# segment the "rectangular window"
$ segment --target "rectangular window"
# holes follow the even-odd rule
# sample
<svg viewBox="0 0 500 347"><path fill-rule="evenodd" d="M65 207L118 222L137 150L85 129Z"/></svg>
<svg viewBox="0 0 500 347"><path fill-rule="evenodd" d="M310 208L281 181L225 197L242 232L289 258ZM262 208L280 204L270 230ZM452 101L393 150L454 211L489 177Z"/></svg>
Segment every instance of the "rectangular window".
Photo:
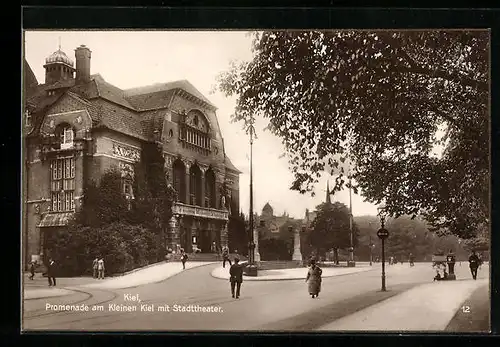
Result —
<svg viewBox="0 0 500 347"><path fill-rule="evenodd" d="M73 211L75 208L74 198L75 182L75 160L72 158L64 158L52 160L51 165L51 169L52 173L51 178L51 189L52 193L51 197L52 201L52 209L54 212L69 211Z"/></svg>

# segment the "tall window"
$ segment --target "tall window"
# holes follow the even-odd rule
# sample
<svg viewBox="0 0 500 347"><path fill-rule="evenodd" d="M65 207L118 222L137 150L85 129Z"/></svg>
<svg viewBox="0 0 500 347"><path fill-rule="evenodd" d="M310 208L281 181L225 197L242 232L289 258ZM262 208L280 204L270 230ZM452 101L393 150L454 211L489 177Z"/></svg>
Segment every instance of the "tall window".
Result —
<svg viewBox="0 0 500 347"><path fill-rule="evenodd" d="M75 161L73 157L68 158L54 159L51 163L51 189L52 211L58 212L63 211L74 211L75 207L74 201L75 179Z"/></svg>
<svg viewBox="0 0 500 347"><path fill-rule="evenodd" d="M215 177L214 172L210 169L206 171L205 178L205 206L208 207L212 208L216 208L215 184Z"/></svg>
<svg viewBox="0 0 500 347"><path fill-rule="evenodd" d="M184 203L188 203L186 200L186 192L185 188L186 188L185 176L186 178L185 167L181 160L176 160L173 165L173 175L174 189L175 189L177 193L177 197L179 201Z"/></svg>
<svg viewBox="0 0 500 347"><path fill-rule="evenodd" d="M190 199L189 204L194 205L202 206L203 202L202 196L201 185L202 180L201 179L201 172L198 166L197 165L193 165L190 170Z"/></svg>

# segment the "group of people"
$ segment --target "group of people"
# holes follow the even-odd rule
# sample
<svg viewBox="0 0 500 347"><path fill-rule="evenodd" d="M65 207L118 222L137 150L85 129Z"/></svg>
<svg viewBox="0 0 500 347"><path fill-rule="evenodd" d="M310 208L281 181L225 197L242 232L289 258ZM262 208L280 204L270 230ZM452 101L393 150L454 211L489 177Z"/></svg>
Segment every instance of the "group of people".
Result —
<svg viewBox="0 0 500 347"><path fill-rule="evenodd" d="M473 279L476 280L478 271L483 263L482 257L473 250L471 254L468 259L469 264L469 268ZM434 277L434 281L444 280L448 279L449 275L448 271L446 269L446 262L439 262L433 265L436 269L436 276ZM454 273L453 269L455 264L454 257L451 263L448 260L448 265L450 269L450 273ZM447 257L453 254L451 250Z"/></svg>
<svg viewBox="0 0 500 347"><path fill-rule="evenodd" d="M47 263L47 270L46 274L48 279L49 286L56 286L56 282L55 271L56 273L55 266L55 261L51 258L50 258ZM30 264L30 273L28 277L30 280L34 280L35 272L38 265L37 261L32 261Z"/></svg>
<svg viewBox="0 0 500 347"><path fill-rule="evenodd" d="M239 299L241 291L241 287L243 280L243 267L240 263L240 260L238 256L235 256L233 264L229 257L229 253L226 248L223 253L223 266L224 268L227 261L230 265L229 272L229 279L232 299L233 298ZM305 280L308 285L308 291L312 298L318 297L321 290L322 276L322 269L318 266L315 258L310 258L310 265Z"/></svg>
<svg viewBox="0 0 500 347"><path fill-rule="evenodd" d="M93 261L92 265L93 271L93 278L100 279L104 279L104 275L105 269L103 257L102 256L100 257L96 257Z"/></svg>

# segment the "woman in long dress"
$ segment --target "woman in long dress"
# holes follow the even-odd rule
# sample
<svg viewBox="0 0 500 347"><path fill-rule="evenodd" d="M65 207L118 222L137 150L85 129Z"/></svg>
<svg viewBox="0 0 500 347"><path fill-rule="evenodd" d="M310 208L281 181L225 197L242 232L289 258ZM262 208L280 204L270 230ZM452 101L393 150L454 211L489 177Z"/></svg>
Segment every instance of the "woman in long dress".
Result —
<svg viewBox="0 0 500 347"><path fill-rule="evenodd" d="M316 264L316 260L312 258L311 263L311 264L308 271L306 279L306 282L308 282L308 291L312 298L314 298L318 296L320 291L321 291L321 281L322 269Z"/></svg>

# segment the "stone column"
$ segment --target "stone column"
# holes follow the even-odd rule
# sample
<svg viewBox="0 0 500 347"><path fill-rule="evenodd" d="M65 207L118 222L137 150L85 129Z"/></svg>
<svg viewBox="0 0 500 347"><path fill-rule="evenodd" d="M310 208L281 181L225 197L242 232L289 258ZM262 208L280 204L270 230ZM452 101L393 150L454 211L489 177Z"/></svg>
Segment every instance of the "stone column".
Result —
<svg viewBox="0 0 500 347"><path fill-rule="evenodd" d="M178 245L180 245L179 223L178 218L180 217L173 215L175 216L172 216L169 222L169 226L167 236L167 248L169 248L177 252Z"/></svg>
<svg viewBox="0 0 500 347"><path fill-rule="evenodd" d="M189 160L183 159L182 160L185 166L185 194L186 192L185 200L186 202L185 203L189 205L191 204L190 199L190 169L192 164Z"/></svg>
<svg viewBox="0 0 500 347"><path fill-rule="evenodd" d="M205 176L207 169L208 171L208 166L200 164L199 163L199 167L200 169L202 174L201 177L201 202L200 206L205 207L206 207L205 202L205 193L206 195L205 188L206 181Z"/></svg>
<svg viewBox="0 0 500 347"><path fill-rule="evenodd" d="M259 229L254 226L253 235L255 247L254 254L254 260L257 264L258 263L260 262L259 243Z"/></svg>
<svg viewBox="0 0 500 347"><path fill-rule="evenodd" d="M292 257L293 262L294 261L302 261L301 249L300 240L300 233L299 228L295 228L294 233L294 249Z"/></svg>

